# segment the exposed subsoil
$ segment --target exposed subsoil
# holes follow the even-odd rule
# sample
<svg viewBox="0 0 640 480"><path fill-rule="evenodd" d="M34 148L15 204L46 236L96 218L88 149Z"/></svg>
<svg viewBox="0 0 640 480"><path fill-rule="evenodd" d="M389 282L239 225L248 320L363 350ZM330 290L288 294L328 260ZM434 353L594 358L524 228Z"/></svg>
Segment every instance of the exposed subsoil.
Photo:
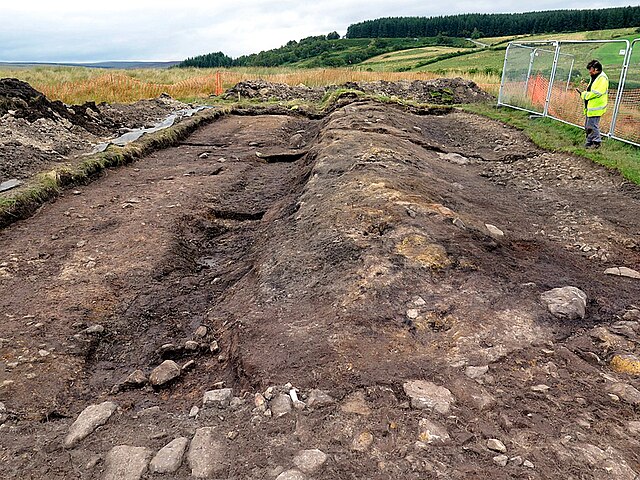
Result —
<svg viewBox="0 0 640 480"><path fill-rule="evenodd" d="M41 208L34 216L0 231L0 403L0 478L115 478L106 453L118 444L147 448L149 458L173 439L210 427L216 440L211 478L246 479L304 478L315 479L635 479L640 471L638 377L612 369L614 355L639 355L640 280L603 274L606 267L640 268L640 189L585 159L541 150L515 129L462 111L411 113L401 107L356 100L319 119L274 115L228 115L196 132L180 144L113 171ZM573 285L587 293L586 317L572 320L553 317L539 296L549 289ZM72 448L62 447L69 428L85 406L111 400L119 407L109 420ZM404 390L405 382L424 379L451 391L451 409L417 408ZM173 381L154 386L125 381L138 368L145 379L164 360L174 360L183 371ZM291 383L304 403L278 418L274 399L263 407L255 394L289 393ZM289 472L298 451L316 448L328 455L323 465L310 473ZM234 402L224 409L202 405L203 393L223 386L233 389ZM142 473L142 478L193 478L187 459L173 474ZM490 438L505 444L505 460L487 446ZM311 402L315 388L327 393L334 401ZM505 235L491 233L486 223L498 227Z"/></svg>

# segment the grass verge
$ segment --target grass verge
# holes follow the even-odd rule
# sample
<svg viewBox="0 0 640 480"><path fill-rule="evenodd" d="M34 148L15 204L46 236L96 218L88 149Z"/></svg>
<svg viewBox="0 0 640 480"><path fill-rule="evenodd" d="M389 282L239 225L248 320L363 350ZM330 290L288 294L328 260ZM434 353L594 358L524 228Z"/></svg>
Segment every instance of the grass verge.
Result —
<svg viewBox="0 0 640 480"><path fill-rule="evenodd" d="M531 118L528 112L487 104L468 104L460 107L466 111L479 114L515 127L527 134L536 145L548 150L568 153L584 157L613 170L617 171L626 179L640 186L640 148L612 139L605 139L600 150L588 150L584 148L584 131L580 128L547 118Z"/></svg>

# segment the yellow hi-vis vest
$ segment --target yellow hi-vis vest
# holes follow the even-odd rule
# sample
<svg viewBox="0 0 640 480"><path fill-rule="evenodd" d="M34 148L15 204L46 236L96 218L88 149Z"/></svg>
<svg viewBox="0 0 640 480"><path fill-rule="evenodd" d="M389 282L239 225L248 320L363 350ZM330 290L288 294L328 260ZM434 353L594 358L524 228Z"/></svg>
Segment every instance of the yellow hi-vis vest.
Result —
<svg viewBox="0 0 640 480"><path fill-rule="evenodd" d="M588 117L602 116L606 111L608 100L609 79L605 73L601 72L595 79L591 79L587 91L582 92L581 97L585 102L584 114Z"/></svg>

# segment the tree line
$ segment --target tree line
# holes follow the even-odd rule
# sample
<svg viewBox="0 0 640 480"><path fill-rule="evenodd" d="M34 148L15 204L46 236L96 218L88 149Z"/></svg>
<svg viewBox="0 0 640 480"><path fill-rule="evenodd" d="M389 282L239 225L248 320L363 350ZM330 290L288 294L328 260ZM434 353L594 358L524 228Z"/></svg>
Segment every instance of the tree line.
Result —
<svg viewBox="0 0 640 480"><path fill-rule="evenodd" d="M311 36L298 41L292 40L282 47L250 55L246 55L233 59L221 52L212 53L189 58L176 66L180 68L187 67L213 68L239 66L250 67L270 67L292 65L307 67L338 67L356 64L374 56L399 50L428 46L443 45L458 47L473 47L463 39L447 37L440 35L428 38L366 39L340 39L340 35L336 32L332 32L327 35Z"/></svg>
<svg viewBox="0 0 640 480"><path fill-rule="evenodd" d="M575 10L560 10L507 14L464 14L434 17L389 17L365 21L350 25L347 30L346 38L393 38L435 36L439 34L452 37L469 37L473 38L531 34L585 31L640 26L640 5L614 8Z"/></svg>

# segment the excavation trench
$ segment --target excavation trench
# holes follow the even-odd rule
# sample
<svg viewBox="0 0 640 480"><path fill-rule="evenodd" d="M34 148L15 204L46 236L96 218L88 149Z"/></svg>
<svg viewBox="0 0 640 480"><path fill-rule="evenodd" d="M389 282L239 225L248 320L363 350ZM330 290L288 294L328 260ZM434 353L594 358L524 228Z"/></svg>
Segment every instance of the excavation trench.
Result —
<svg viewBox="0 0 640 480"><path fill-rule="evenodd" d="M517 130L455 110L420 116L377 102L357 102L342 106L320 120L282 115L228 115L196 131L179 146L158 151L44 207L33 217L1 231L0 250L8 255L0 270L0 311L5 312L1 345L6 379L2 399L20 419L73 416L88 404L112 399L127 413L158 405L176 417L161 426L177 436L192 405L201 404L203 393L222 383L248 402L244 410L221 414L216 410L202 417L224 431L241 432L227 442L234 455L228 478L265 478L270 459L288 465L295 449L316 447L337 452L317 478L379 478L381 461L350 447L353 435L373 431L377 455L396 470L380 478L428 478L414 458L436 459L450 478L509 478L485 452L486 438L500 437L532 459L541 478L582 470L585 459L579 456L556 457L547 446L557 447L586 408L596 429L605 428L600 418L621 425L634 414L631 404L609 400L603 375L614 375L605 361L613 352L593 338L592 327L613 325L637 303L637 280L603 275L604 268L616 265L640 268L640 253L633 239L640 229L637 193L586 160L540 151ZM260 429L265 416L251 417L253 395L269 386L289 383L306 392L319 387L346 404L356 390L366 399L368 412L307 410ZM420 412L408 409L402 383L412 379L425 379L449 387L458 400L449 416L437 417L451 431L452 441L430 452L406 453L415 443ZM589 296L585 319L562 321L552 316L540 300L541 292L566 285L578 286ZM123 414L89 444L95 453L115 444L145 444L152 433L137 430L139 420ZM128 375L139 368L145 375L167 358L185 368L174 381L151 389L123 386ZM626 433L605 439L624 465L638 465L637 451ZM305 144L301 157L267 164L255 151L289 152L294 135ZM61 420L39 427L40 443L57 452ZM30 440L17 429L2 448L11 457ZM481 385L464 374L465 368L491 366ZM547 382L555 396L533 393L530 386ZM71 468L61 456L53 464L65 473ZM86 465L90 450L73 451ZM191 472L185 466L175 478L188 478ZM590 353L605 360L589 365ZM37 459L19 461L41 468ZM477 405L489 392L493 401ZM215 143L215 154L201 155ZM578 408L576 395L588 406Z"/></svg>

